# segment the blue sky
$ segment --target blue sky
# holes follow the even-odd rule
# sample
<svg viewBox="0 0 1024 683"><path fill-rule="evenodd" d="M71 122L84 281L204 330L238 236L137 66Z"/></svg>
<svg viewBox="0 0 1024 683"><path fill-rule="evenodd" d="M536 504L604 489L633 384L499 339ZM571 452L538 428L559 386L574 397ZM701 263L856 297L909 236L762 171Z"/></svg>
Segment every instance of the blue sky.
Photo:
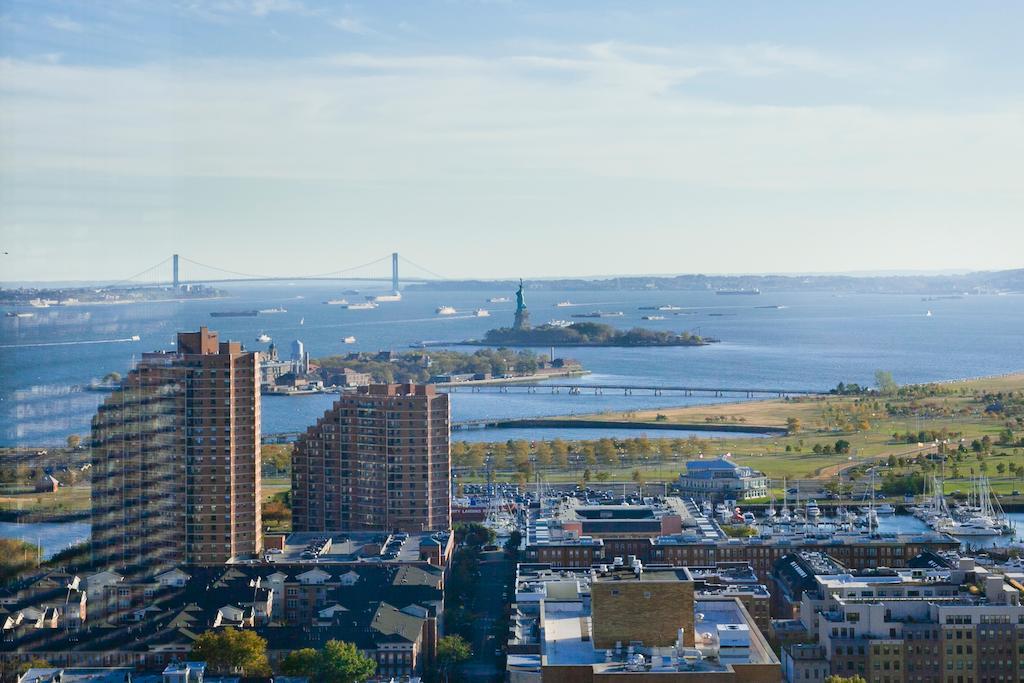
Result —
<svg viewBox="0 0 1024 683"><path fill-rule="evenodd" d="M247 272L295 274L324 272L363 263L396 249L442 275L481 277L693 272L790 272L1002 268L1023 266L1024 61L1019 41L1024 4L977 2L676 2L670 3L469 1L347 4L297 0L84 1L51 2L6 0L0 4L0 236L5 252L0 279L99 279L130 275L176 251L202 262Z"/></svg>

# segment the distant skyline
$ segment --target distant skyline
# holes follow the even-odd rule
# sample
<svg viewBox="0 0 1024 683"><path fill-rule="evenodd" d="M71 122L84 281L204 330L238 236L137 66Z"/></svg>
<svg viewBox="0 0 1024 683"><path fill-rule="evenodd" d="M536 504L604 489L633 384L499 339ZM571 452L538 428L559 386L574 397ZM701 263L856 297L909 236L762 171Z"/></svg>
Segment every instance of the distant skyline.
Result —
<svg viewBox="0 0 1024 683"><path fill-rule="evenodd" d="M167 3L5 0L0 9L0 253L0 281L110 280L128 276L175 253L239 272L290 275L320 273L368 262L396 249L436 273L453 278L569 277L634 273L788 273L993 270L1024 266L1024 172L1024 62L1018 42L1024 4L989 2L816 3L540 2L489 0L347 4L309 0L183 0Z"/></svg>

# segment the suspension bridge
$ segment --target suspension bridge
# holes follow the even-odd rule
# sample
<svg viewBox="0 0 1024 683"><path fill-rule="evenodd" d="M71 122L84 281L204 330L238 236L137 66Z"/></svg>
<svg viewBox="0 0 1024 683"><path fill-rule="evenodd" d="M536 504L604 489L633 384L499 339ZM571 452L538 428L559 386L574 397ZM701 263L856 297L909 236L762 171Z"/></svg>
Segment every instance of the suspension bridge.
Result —
<svg viewBox="0 0 1024 683"><path fill-rule="evenodd" d="M400 261L424 273L426 277L404 277L400 282L399 273L400 256L397 251L369 262L328 272L312 274L287 276L245 273L202 263L178 254L174 254L136 274L105 286L109 289L128 286L139 287L180 287L190 285L217 284L244 282L269 282L328 281L391 282L393 291L399 291L401 283L418 283L447 279L440 275L404 257ZM391 266L390 274L370 275L365 274L366 269L385 263L390 260ZM183 274L182 265L188 265L192 270L199 269L199 273ZM169 279L160 279L164 274L169 275Z"/></svg>

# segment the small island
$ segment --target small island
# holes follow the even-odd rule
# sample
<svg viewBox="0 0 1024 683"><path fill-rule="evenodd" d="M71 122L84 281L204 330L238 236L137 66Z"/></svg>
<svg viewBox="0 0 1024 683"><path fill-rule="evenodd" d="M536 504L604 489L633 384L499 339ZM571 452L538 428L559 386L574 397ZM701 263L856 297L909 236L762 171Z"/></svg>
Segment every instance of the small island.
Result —
<svg viewBox="0 0 1024 683"><path fill-rule="evenodd" d="M522 281L516 293L517 306L513 326L489 330L482 340L467 340L464 344L481 344L509 347L550 346L636 347L679 346L702 346L719 340L683 332L659 331L642 328L620 330L610 325L592 322L579 322L566 325L548 323L534 328L530 325Z"/></svg>

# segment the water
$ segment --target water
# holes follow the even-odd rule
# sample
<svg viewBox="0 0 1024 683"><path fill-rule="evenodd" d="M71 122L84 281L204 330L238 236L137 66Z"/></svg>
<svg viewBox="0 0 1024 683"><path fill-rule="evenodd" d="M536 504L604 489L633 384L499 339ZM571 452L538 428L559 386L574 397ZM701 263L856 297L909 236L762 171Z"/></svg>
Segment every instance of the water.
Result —
<svg viewBox="0 0 1024 683"><path fill-rule="evenodd" d="M91 527L88 522L48 523L22 523L0 522L0 537L20 540L37 545L41 548L43 559L48 559L67 547L87 541L90 536Z"/></svg>
<svg viewBox="0 0 1024 683"><path fill-rule="evenodd" d="M580 380L582 384L618 383L826 389L841 381L871 384L875 369L890 369L898 382L906 383L1003 373L1022 369L1021 339L1024 334L1024 296L982 296L925 302L918 296L767 293L752 297L726 297L707 292L526 292L533 324L597 309L624 311L624 317L601 320L618 327L644 326L658 329L685 330L723 339L723 343L699 348L578 348L558 352L580 360L594 373ZM488 304L487 297L513 294L505 291L441 292L406 290L403 302L383 304L375 310L351 311L320 303L341 296L355 302L361 296L340 294L347 286L300 285L231 285L231 299L39 309L33 318L0 318L0 445L49 445L62 443L68 434L88 434L90 419L103 395L76 389L114 370L123 374L143 351L173 348L175 332L205 325L254 349L267 348L254 340L262 331L272 336L286 358L292 338L302 339L312 356L385 349L402 350L421 340L457 340L482 336L487 329L512 322L513 303ZM451 397L454 420L529 417L643 409L729 400L700 397L633 395L459 393ZM334 399L333 395L265 398L263 413L263 433L300 431L322 414ZM638 306L681 305L689 314L642 322ZM210 318L210 311L280 307L289 312L249 318ZM441 304L456 306L461 315L439 318L433 310ZM568 299L585 305L555 309L553 303ZM478 318L471 314L477 307L489 308L492 317ZM587 430L587 439L610 435L603 430ZM342 344L348 334L357 337L357 344ZM477 438L481 433L464 432L459 438ZM501 429L494 438L511 438ZM119 341L135 335L142 341ZM783 304L783 309L758 307ZM552 439L556 430L544 431Z"/></svg>

